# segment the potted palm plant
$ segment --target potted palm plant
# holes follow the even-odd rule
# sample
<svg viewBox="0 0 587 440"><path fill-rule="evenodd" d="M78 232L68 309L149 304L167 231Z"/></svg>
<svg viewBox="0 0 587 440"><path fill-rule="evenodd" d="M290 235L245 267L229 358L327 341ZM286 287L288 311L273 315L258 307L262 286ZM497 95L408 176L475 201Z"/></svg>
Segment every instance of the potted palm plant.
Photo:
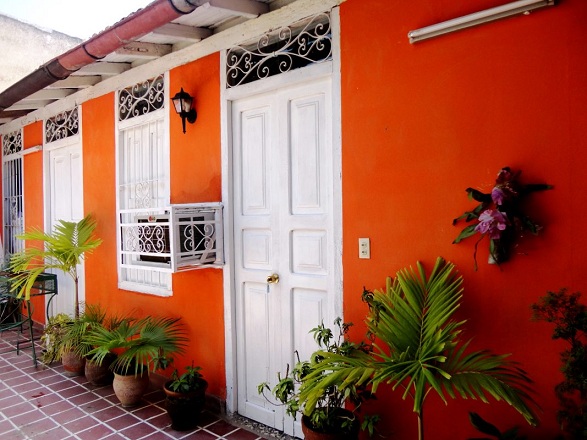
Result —
<svg viewBox="0 0 587 440"><path fill-rule="evenodd" d="M102 326L91 329L86 339L87 343L94 347L88 353L87 357L101 365L114 352L117 356L110 367L114 373L113 388L122 405L126 407L134 406L139 403L149 384L149 374L167 366L172 354L183 353L188 340L178 318L148 316L141 319L123 319L117 327L107 328Z"/></svg>
<svg viewBox="0 0 587 440"><path fill-rule="evenodd" d="M172 422L171 428L178 431L192 430L197 424L199 415L204 408L205 404L205 394L208 384L200 372L201 367L194 366L192 361L192 365L185 368L185 372L180 375L177 369L173 372L171 379L164 384L164 391L166 395L165 405Z"/></svg>
<svg viewBox="0 0 587 440"><path fill-rule="evenodd" d="M258 392L271 401L265 393L270 392L280 404L285 405L287 414L296 419L298 412L302 414L301 425L306 439L350 440L358 438L361 426L372 435L378 416L365 416L362 425L358 415L361 404L372 396L366 386L355 385L351 380L344 388L341 382L330 381L326 384L316 381L322 388L314 390L316 399L310 411L307 401L300 400L300 385L313 373L326 379L323 373L316 372L315 369L323 359L322 352L341 355L354 350L366 352L371 348L364 344L355 344L349 340L348 335L352 323L343 323L339 317L334 321L336 336L332 330L322 324L310 331L321 350L313 354L310 360L304 361L298 361L291 371L287 368L285 374L278 373L278 381L272 389L268 383L263 383L258 386ZM352 410L345 408L346 403L350 403L354 406Z"/></svg>
<svg viewBox="0 0 587 440"><path fill-rule="evenodd" d="M71 321L63 336L63 353L71 352L77 357L84 360L84 374L89 383L96 386L106 385L112 383L114 377L112 372L109 367L116 357L114 353L106 356L100 364L88 358L88 354L94 348L88 340L91 331L99 327L102 328L112 329L119 326L125 318L108 315L104 308L99 304L84 304L81 311L78 319ZM67 373L67 366L64 365L65 369Z"/></svg>
<svg viewBox="0 0 587 440"><path fill-rule="evenodd" d="M101 244L102 240L94 236L96 221L89 215L77 222L59 221L50 234L38 229L34 229L17 236L21 240L41 241L44 247L28 247L23 251L12 255L10 262L11 280L11 291L18 291L18 295L28 300L35 281L40 274L53 270L61 270L72 278L74 282L74 312L73 321L79 320L80 314L78 265L82 263L85 254L91 252ZM83 374L84 363L82 358L76 355L73 350L62 350L61 355L66 370L73 374Z"/></svg>
<svg viewBox="0 0 587 440"><path fill-rule="evenodd" d="M417 263L417 270L409 269L400 270L394 279L388 278L385 290L366 291L363 299L370 305L366 321L370 336L377 341L372 351L351 350L345 353L319 352L320 361L302 381L299 395L301 404L305 405L304 413L311 413L321 397L320 390L336 382L343 391L349 385L371 384L373 393L381 383L389 383L393 389L404 388L403 398L410 396L413 400L413 411L417 414L418 439L424 440L424 403L431 392L436 392L445 403L448 396L472 398L487 402L487 395L506 402L519 412L530 424L535 425L537 421L530 393L531 380L517 364L507 359L507 355L496 355L486 351L467 353L468 342L463 343L458 339L464 322L453 320L453 313L459 308L462 295L462 277L456 275L454 265L439 258L428 277L421 263Z"/></svg>

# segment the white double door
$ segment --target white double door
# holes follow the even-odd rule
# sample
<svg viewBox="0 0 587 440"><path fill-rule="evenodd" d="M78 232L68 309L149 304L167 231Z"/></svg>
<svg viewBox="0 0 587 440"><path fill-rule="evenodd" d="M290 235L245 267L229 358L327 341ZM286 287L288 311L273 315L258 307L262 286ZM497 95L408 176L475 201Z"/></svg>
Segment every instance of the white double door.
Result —
<svg viewBox="0 0 587 440"><path fill-rule="evenodd" d="M331 79L323 79L235 101L232 105L234 192L234 216L238 413L294 435L299 435L299 425L285 415L283 406L274 406L256 391L261 382L277 383L277 372L285 373L288 363L291 369L296 361L295 350L303 361L317 348L309 331L321 323L331 326L340 303L340 276L339 233L336 223L340 217L335 210L334 178L340 178L340 171L333 152Z"/></svg>
<svg viewBox="0 0 587 440"><path fill-rule="evenodd" d="M82 149L80 143L74 143L49 150L50 192L50 230L53 231L55 226L60 220L71 221L79 221L84 217L83 208L83 185L82 162ZM58 282L58 295L52 300L50 311L52 315L59 313L66 313L73 316L74 310L74 300L75 286L72 278L61 271L55 271ZM83 301L85 297L83 264L78 266L80 301Z"/></svg>

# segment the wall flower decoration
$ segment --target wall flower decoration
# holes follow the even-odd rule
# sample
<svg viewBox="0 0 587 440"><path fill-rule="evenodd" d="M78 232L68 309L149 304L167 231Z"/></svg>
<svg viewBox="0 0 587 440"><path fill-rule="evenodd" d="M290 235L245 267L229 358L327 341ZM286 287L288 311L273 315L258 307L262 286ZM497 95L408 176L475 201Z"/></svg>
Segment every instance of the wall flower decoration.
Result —
<svg viewBox="0 0 587 440"><path fill-rule="evenodd" d="M453 226L462 220L466 222L475 222L465 227L452 243L456 244L467 238L479 234L474 251L475 271L477 267L477 261L476 257L478 245L486 236L489 240L490 262L498 264L508 260L515 239L526 231L536 234L542 228L522 212L521 203L525 196L533 192L553 189L553 185L545 184L521 184L518 179L522 171L513 172L509 167L504 167L499 172L494 186L489 194L470 188L466 188L469 198L480 203L473 210L467 211L459 217L453 220Z"/></svg>

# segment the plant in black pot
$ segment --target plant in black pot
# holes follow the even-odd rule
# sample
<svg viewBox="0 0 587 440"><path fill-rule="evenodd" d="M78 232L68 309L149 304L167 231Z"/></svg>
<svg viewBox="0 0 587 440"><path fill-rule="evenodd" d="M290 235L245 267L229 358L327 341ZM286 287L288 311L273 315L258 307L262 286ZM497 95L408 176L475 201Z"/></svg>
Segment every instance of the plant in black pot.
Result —
<svg viewBox="0 0 587 440"><path fill-rule="evenodd" d="M278 383L271 389L268 383L263 383L258 386L259 394L263 394L270 402L272 401L265 393L270 392L280 404L285 405L287 414L296 419L298 412L302 414L302 430L306 439L348 440L357 438L361 427L372 435L378 416L365 416L362 425L358 413L361 405L365 400L373 397L366 386L354 386L350 380L343 390L338 381L330 381L319 390L316 388L315 400L309 406L307 401L300 403L300 386L304 386L306 377L315 370L316 365L322 360L322 356L316 351L308 362L299 360L290 372L288 365L285 375L278 373ZM348 340L348 332L352 324L343 322L339 317L334 322L339 337L334 336L333 331L322 324L310 331L322 352L335 353L342 356L352 351L368 351L369 347L363 344L356 344ZM344 407L347 403L352 403L353 410Z"/></svg>
<svg viewBox="0 0 587 440"><path fill-rule="evenodd" d="M205 407L205 394L208 384L200 372L201 367L194 366L193 361L191 366L187 366L184 373L180 375L176 369L173 373L171 379L164 384L164 391L166 395L165 405L172 422L171 428L178 431L185 431L195 428L199 419L199 415Z"/></svg>

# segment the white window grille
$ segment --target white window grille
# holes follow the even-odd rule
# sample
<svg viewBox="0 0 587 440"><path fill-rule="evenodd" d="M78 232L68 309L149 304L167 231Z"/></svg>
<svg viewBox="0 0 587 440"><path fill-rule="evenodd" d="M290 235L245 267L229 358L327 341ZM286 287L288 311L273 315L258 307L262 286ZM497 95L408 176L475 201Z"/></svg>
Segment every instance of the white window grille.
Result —
<svg viewBox="0 0 587 440"><path fill-rule="evenodd" d="M174 272L211 267L221 267L223 263L222 203L200 203L174 205L162 210L124 210L120 212L120 227L122 268L146 268L166 272Z"/></svg>
<svg viewBox="0 0 587 440"><path fill-rule="evenodd" d="M8 256L23 250L23 241L16 238L16 236L24 232L23 209L23 167L21 154L23 150L22 134L20 130L4 135L2 139L3 163L3 182L2 186L3 194L3 226L4 248L4 255Z"/></svg>
<svg viewBox="0 0 587 440"><path fill-rule="evenodd" d="M125 129L122 133L119 149L119 210L121 221L127 221L121 214L130 210L155 210L162 209L169 204L169 192L168 188L169 176L168 158L169 154L163 139L163 119L157 119L140 125ZM149 270L147 264L141 267L126 264L125 256L120 255L120 280L129 289L157 293L161 291L169 293L171 289L171 275L157 271Z"/></svg>
<svg viewBox="0 0 587 440"><path fill-rule="evenodd" d="M148 111L135 112L131 109L136 109L149 93L139 86L141 93L133 94L128 92L135 87L119 91L118 107L119 119L118 172L118 206L119 222L128 221L124 213L136 210L152 212L163 210L169 203L169 149L165 133L164 114L164 98L162 90L162 76L159 79L145 82L147 88L151 87L153 92L162 99L161 108L148 107ZM171 295L171 275L148 265L128 265L127 256L119 253L119 286L124 289L163 295ZM122 244L122 236L117 238Z"/></svg>

